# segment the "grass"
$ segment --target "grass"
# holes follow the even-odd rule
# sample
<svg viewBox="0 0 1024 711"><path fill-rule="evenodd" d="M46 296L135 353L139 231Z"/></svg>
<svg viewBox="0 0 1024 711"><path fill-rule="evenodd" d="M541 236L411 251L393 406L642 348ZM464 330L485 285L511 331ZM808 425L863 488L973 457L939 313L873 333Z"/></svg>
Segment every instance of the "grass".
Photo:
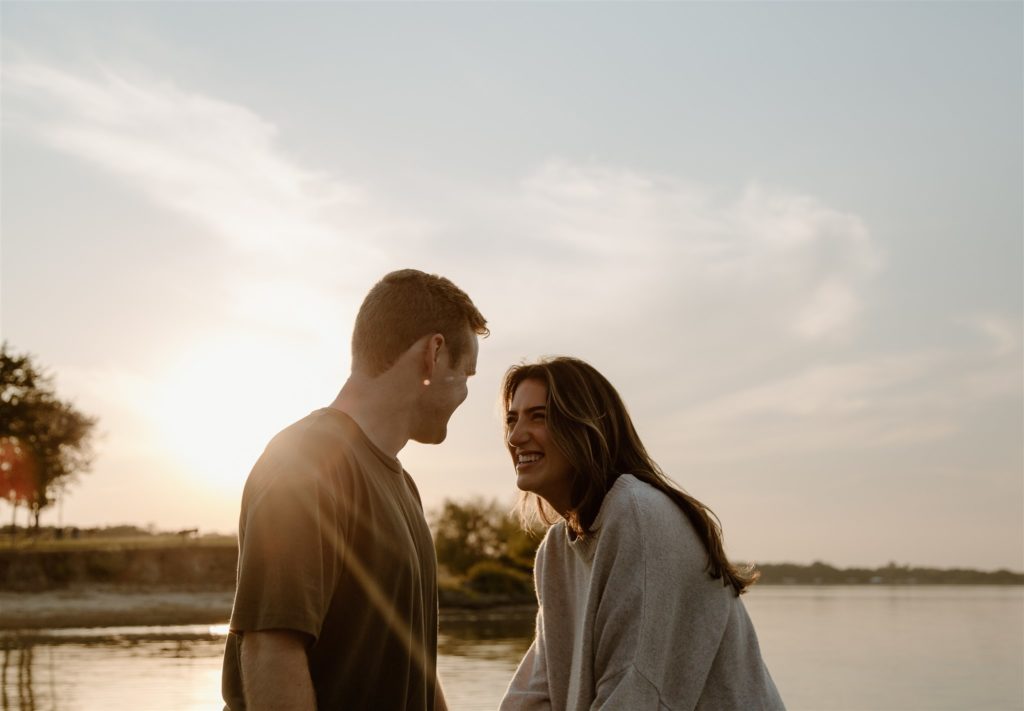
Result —
<svg viewBox="0 0 1024 711"><path fill-rule="evenodd" d="M85 537L74 539L35 538L23 535L13 538L9 536L0 536L0 551L66 552L75 551L106 551L169 548L194 548L233 547L237 545L236 538L230 535L210 534L199 537L187 537L177 534L148 535L120 537Z"/></svg>

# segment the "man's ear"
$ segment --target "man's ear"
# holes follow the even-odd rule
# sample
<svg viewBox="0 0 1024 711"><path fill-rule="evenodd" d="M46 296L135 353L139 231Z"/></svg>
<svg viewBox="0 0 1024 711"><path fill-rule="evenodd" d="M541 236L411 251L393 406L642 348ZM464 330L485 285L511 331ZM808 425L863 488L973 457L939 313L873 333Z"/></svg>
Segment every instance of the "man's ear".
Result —
<svg viewBox="0 0 1024 711"><path fill-rule="evenodd" d="M429 337L426 342L423 352L423 368L425 381L430 381L433 377L434 371L437 366L445 345L445 340L443 334L437 333Z"/></svg>

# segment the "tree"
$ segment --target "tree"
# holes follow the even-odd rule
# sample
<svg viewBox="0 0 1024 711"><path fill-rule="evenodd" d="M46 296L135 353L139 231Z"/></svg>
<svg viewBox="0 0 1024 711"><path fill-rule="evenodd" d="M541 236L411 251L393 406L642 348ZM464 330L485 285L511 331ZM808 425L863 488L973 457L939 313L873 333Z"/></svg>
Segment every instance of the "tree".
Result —
<svg viewBox="0 0 1024 711"><path fill-rule="evenodd" d="M92 460L92 434L97 420L80 412L70 403L60 400L54 391L52 377L33 362L31 355L14 353L5 342L0 345L0 495L10 503L16 512L19 505L26 504L34 519L34 528L38 530L40 512L55 501L55 493L76 479L78 475L88 469Z"/></svg>
<svg viewBox="0 0 1024 711"><path fill-rule="evenodd" d="M486 561L492 561L523 570L532 570L533 556L541 538L541 533L523 531L519 524L497 502L474 499L463 503L446 500L441 509L433 518L435 549L439 563L456 575L465 575L474 565Z"/></svg>
<svg viewBox="0 0 1024 711"><path fill-rule="evenodd" d="M23 504L27 505L32 499L32 495L35 488L35 469L33 460L22 446L20 440L14 437L2 437L0 441L0 497L8 501L12 508L12 517L11 524L13 529L18 506Z"/></svg>

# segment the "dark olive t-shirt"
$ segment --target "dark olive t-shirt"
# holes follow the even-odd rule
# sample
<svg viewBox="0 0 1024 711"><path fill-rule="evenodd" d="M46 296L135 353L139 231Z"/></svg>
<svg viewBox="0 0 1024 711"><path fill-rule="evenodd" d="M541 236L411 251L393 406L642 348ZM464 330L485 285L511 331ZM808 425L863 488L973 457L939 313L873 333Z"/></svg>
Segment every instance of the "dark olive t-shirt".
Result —
<svg viewBox="0 0 1024 711"><path fill-rule="evenodd" d="M369 709L431 711L434 706L437 623L436 559L416 486L397 460L376 448L348 415L326 407L290 426L272 440L250 474L243 492L239 529L238 579L223 667L223 695L229 709L243 709L239 640L245 632L275 629L295 630L307 636L309 669L320 709Z"/></svg>

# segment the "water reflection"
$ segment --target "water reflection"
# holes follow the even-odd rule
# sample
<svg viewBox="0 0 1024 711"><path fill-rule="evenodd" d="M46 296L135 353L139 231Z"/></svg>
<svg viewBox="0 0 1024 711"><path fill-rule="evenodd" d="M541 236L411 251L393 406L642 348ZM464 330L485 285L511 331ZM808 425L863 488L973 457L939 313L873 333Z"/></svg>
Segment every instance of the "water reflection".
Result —
<svg viewBox="0 0 1024 711"><path fill-rule="evenodd" d="M206 626L47 630L0 633L0 644L3 654L0 702L4 711L66 710L71 709L163 708L188 710L217 708L216 701L219 697L219 661L223 651L224 637L211 632Z"/></svg>
<svg viewBox="0 0 1024 711"><path fill-rule="evenodd" d="M438 652L442 654L477 657L486 659L511 661L518 663L528 647L532 639L536 614L536 608L512 608L492 611L464 611L445 613L441 619Z"/></svg>
<svg viewBox="0 0 1024 711"><path fill-rule="evenodd" d="M3 656L0 680L2 711L30 711L104 708L109 709L167 708L177 711L220 709L220 667L227 626L188 625L159 627L91 628L0 632L0 646ZM439 668L452 708L468 711L495 708L515 667L532 638L535 611L531 609L507 609L498 611L443 613L439 638Z"/></svg>
<svg viewBox="0 0 1024 711"><path fill-rule="evenodd" d="M1024 588L773 588L765 587L745 597L770 669L790 709L838 710L890 709L1024 709L1024 644ZM0 633L0 699L3 711L56 711L137 709L182 711L219 709L221 664L226 628L193 626L47 630ZM533 636L534 610L518 609L442 614L438 666L451 708L461 711L495 708Z"/></svg>
<svg viewBox="0 0 1024 711"><path fill-rule="evenodd" d="M493 711L498 705L518 663L532 640L536 609L512 609L501 611L445 613L440 623L438 666L449 707L461 711Z"/></svg>
<svg viewBox="0 0 1024 711"><path fill-rule="evenodd" d="M13 708L35 709L35 702L33 690L34 686L32 678L34 648L30 646L17 646L5 639L3 650L2 672L0 672L0 689L2 689L2 708L6 711ZM13 706L13 694L8 692L13 686L17 689L17 706ZM17 680L16 684L11 684L9 677L9 672L11 677L16 676Z"/></svg>

